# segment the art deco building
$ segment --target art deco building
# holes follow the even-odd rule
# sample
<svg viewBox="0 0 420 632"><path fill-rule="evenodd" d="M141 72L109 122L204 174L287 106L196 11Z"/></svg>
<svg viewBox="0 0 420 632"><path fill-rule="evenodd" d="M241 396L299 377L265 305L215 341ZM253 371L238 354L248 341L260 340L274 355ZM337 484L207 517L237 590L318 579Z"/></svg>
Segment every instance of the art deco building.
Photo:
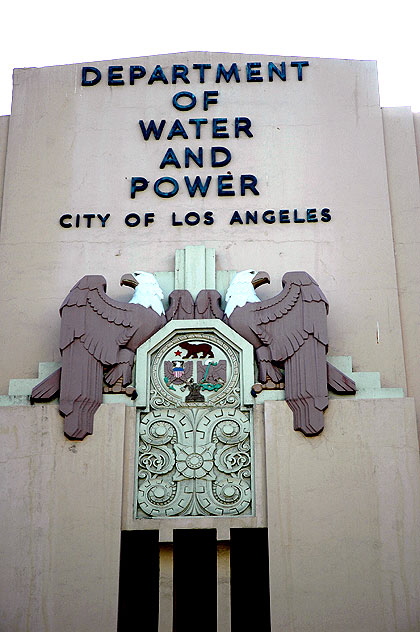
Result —
<svg viewBox="0 0 420 632"><path fill-rule="evenodd" d="M0 356L1 496L1 626L7 632L238 632L417 632L420 628L420 470L417 420L420 413L420 188L419 183L420 117L407 108L380 108L376 62L201 52L15 70L12 114L0 118L0 309L2 352Z"/></svg>

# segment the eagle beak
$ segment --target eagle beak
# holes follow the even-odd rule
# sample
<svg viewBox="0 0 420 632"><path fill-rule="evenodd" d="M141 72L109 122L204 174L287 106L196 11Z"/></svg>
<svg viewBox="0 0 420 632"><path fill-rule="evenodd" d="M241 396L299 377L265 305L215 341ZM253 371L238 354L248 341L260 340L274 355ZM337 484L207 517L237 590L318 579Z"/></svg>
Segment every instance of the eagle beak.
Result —
<svg viewBox="0 0 420 632"><path fill-rule="evenodd" d="M264 271L259 271L253 278L251 282L254 288L254 289L265 283L270 283L270 277L268 273Z"/></svg>
<svg viewBox="0 0 420 632"><path fill-rule="evenodd" d="M130 274L125 274L121 277L120 281L120 285L123 286L123 285L131 287L135 289L138 284L138 282L134 276L133 275L129 273Z"/></svg>

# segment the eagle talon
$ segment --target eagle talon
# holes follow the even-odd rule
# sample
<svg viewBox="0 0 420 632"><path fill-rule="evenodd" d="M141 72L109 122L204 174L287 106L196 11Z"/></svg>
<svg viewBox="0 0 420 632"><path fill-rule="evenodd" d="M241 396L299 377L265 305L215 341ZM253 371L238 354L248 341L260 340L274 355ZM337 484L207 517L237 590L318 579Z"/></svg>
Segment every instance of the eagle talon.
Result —
<svg viewBox="0 0 420 632"><path fill-rule="evenodd" d="M276 383L269 378L265 383L257 383L252 386L251 390L251 394L255 397L263 391L266 390L284 390L285 386L284 382Z"/></svg>
<svg viewBox="0 0 420 632"><path fill-rule="evenodd" d="M255 397L262 392L263 388L262 384L258 383L257 383L253 385L251 389L251 394L254 398Z"/></svg>

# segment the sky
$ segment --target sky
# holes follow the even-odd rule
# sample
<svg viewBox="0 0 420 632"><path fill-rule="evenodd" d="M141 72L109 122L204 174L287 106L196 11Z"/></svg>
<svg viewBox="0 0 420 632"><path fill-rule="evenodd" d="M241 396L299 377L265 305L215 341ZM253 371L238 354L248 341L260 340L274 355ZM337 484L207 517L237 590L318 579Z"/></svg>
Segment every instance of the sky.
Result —
<svg viewBox="0 0 420 632"><path fill-rule="evenodd" d="M373 0L356 0L344 3L334 0L302 0L284 3L265 0L246 4L237 0L213 0L208 3L187 0L150 2L125 0L105 4L96 0L72 0L67 4L49 0L11 2L2 9L2 32L0 40L0 115L10 114L13 68L38 67L188 51L206 51L263 54L287 56L377 60L381 106L411 106L413 111L420 112L419 29L416 6L419 0L402 0L392 3Z"/></svg>

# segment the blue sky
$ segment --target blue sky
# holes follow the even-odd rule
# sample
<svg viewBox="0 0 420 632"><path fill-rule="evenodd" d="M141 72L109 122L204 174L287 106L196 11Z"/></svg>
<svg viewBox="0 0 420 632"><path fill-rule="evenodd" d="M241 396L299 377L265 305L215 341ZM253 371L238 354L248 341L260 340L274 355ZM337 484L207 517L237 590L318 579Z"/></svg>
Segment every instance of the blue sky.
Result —
<svg viewBox="0 0 420 632"><path fill-rule="evenodd" d="M284 5L263 0L246 6L242 1L213 0L208 4L182 0L178 3L165 0L149 3L127 0L109 4L76 0L66 4L43 0L36 3L25 0L20 3L9 3L2 11L2 34L0 44L0 114L10 114L13 68L65 64L193 50L223 51L305 57L323 57L378 60L381 106L411 106L414 111L420 111L419 30L415 0L386 4L375 0L354 0L350 4L327 0L290 2Z"/></svg>

